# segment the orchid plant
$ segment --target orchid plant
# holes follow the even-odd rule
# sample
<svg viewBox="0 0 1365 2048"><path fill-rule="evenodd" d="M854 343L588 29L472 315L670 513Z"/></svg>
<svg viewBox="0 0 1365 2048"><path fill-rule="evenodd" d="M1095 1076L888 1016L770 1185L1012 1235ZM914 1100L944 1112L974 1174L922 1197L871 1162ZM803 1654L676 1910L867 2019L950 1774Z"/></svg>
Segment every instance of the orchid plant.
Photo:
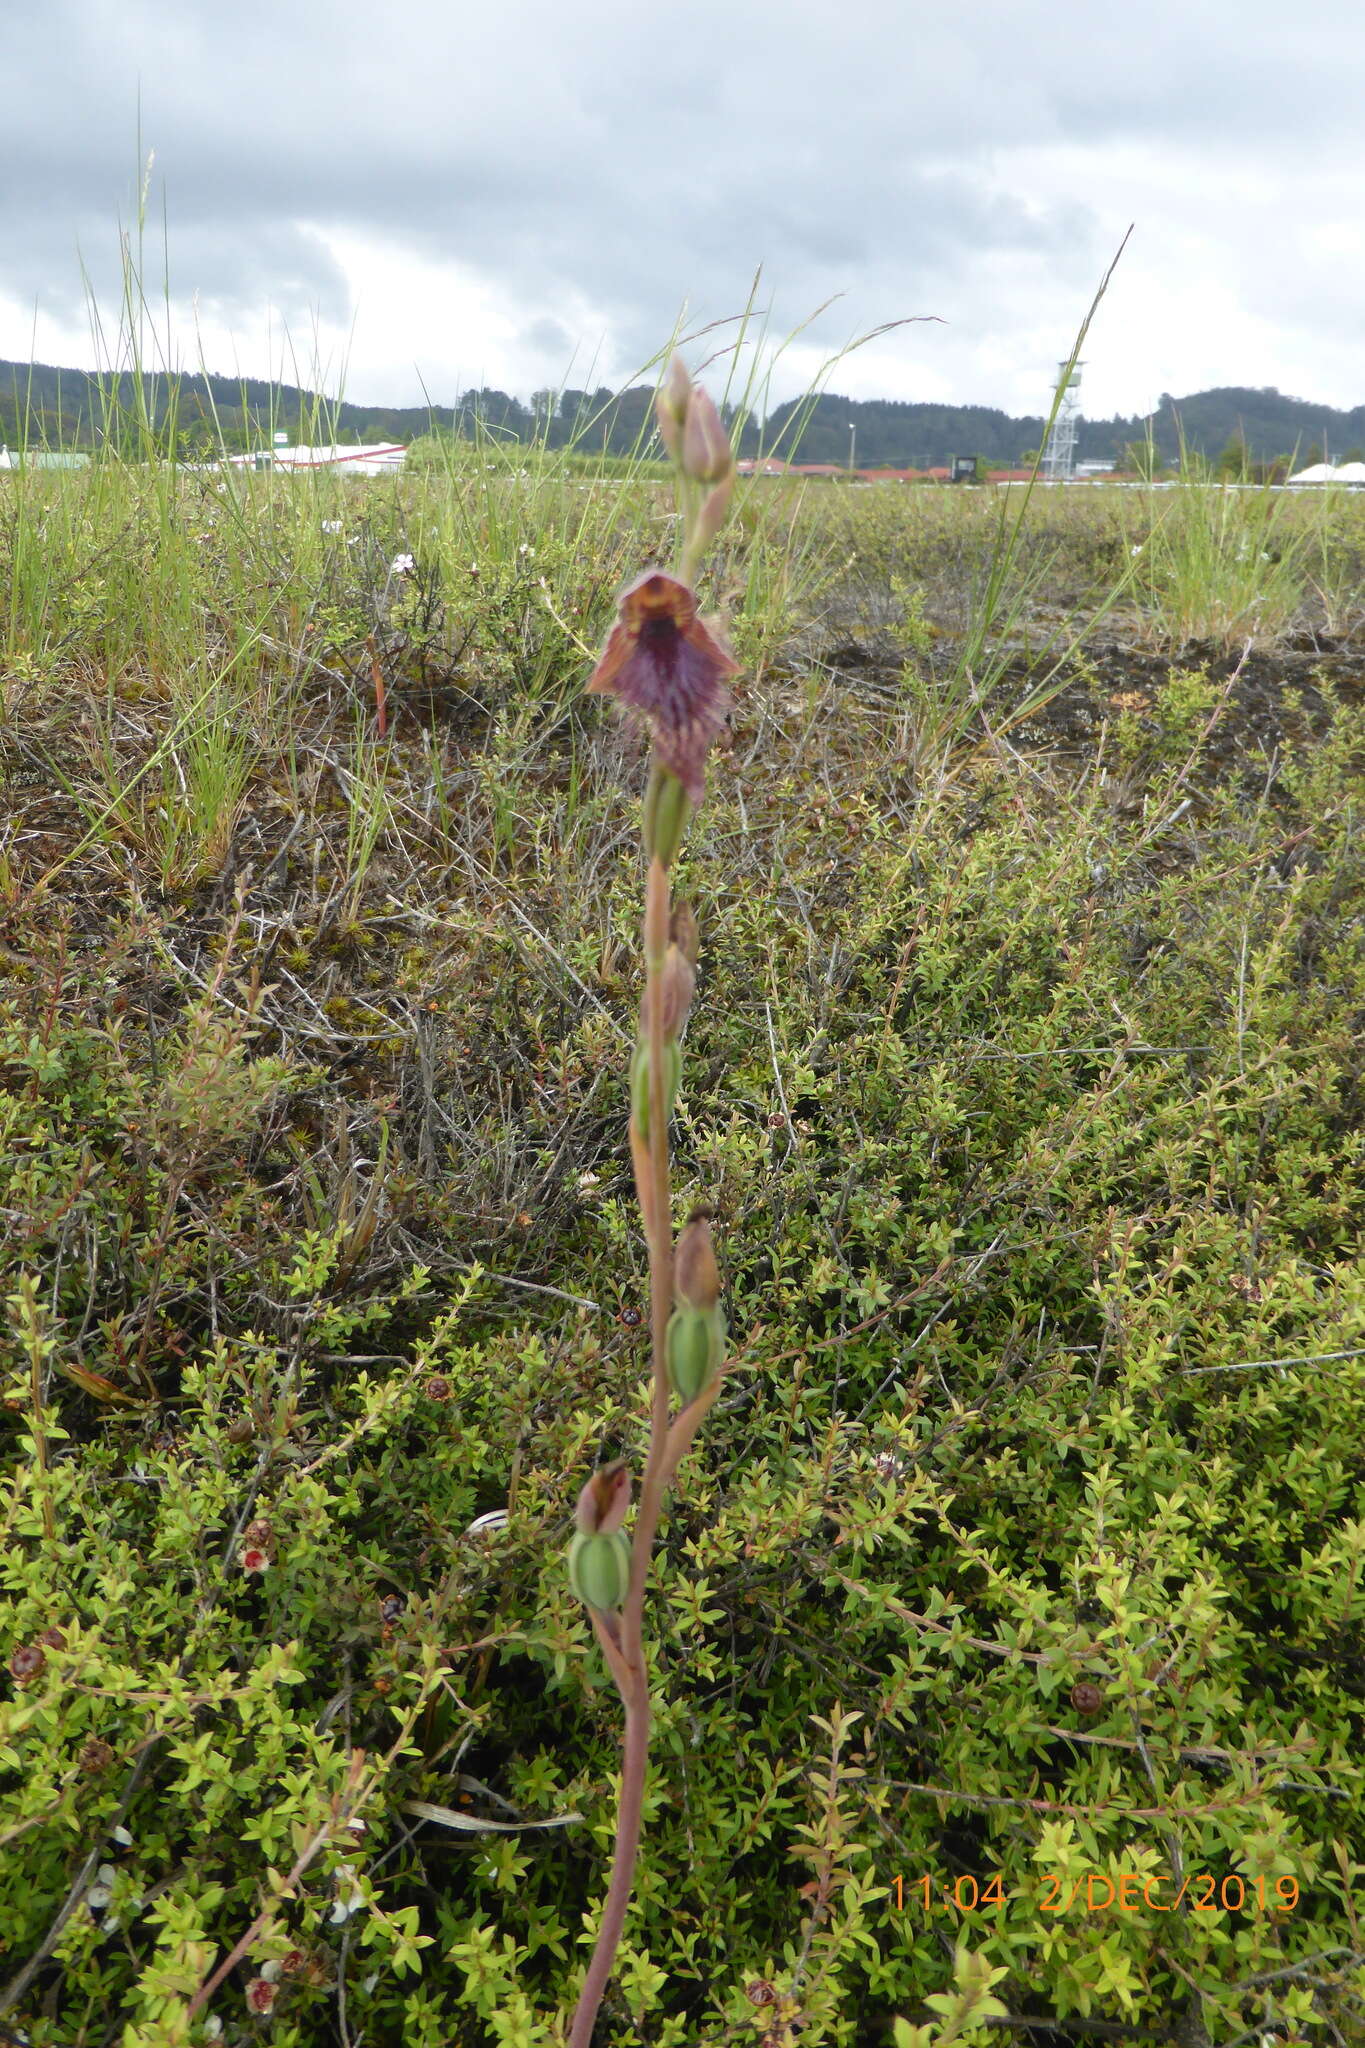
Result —
<svg viewBox="0 0 1365 2048"><path fill-rule="evenodd" d="M702 559L727 517L736 472L729 440L716 406L675 355L656 401L660 435L676 467L683 537L675 574L648 568L621 593L618 619L587 689L615 697L653 743L643 810L643 838L647 867L643 928L645 982L630 1076L629 1142L649 1257L653 1383L650 1436L633 1531L625 1530L634 1488L624 1459L596 1470L581 1491L569 1556L570 1581L586 1608L624 1707L623 1757L613 1866L598 1937L572 2022L568 2048L587 2048L616 1953L634 1883L650 1740L650 1694L642 1625L646 1579L666 1492L719 1392L726 1336L709 1210L694 1208L674 1243L667 1130L681 1075L679 1036L694 994L699 934L689 903L671 901L670 874L691 817L703 802L705 759L731 705L725 682L738 668L716 621L702 619L693 585Z"/></svg>

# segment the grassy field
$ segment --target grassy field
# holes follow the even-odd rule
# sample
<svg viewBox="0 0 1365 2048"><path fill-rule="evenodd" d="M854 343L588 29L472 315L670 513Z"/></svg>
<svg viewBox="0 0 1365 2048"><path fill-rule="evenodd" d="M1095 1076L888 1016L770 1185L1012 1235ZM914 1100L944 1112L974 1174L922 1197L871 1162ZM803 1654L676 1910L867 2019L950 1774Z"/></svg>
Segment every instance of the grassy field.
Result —
<svg viewBox="0 0 1365 2048"><path fill-rule="evenodd" d="M734 1346L728 1386L666 1520L652 1597L658 1726L640 1879L599 2048L878 2048L925 2024L935 2042L1359 2043L1365 2036L1365 1266L1364 503L1207 488L1019 494L754 482L702 591L728 617L745 676L681 868L702 924L701 987L686 1041L674 1184L715 1207ZM638 970L640 755L585 683L624 581L670 547L672 499L649 475L593 480L535 458L365 484L117 466L0 476L0 1217L3 1221L0 2003L34 2048L163 2048L193 2042L531 2048L562 2039L606 1882L620 1717L563 1561L576 1492L592 1459L630 1453L646 1432L646 1278L624 1130Z"/></svg>

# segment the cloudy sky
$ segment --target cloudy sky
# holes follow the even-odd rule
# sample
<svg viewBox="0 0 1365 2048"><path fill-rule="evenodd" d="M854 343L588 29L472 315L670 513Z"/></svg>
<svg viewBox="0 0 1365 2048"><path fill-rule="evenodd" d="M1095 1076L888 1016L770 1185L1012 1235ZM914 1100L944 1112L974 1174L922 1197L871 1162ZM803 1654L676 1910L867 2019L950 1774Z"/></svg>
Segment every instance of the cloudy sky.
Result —
<svg viewBox="0 0 1365 2048"><path fill-rule="evenodd" d="M6 81L0 127L0 356L89 366L118 356L121 234L135 237L140 186L147 192L141 276L164 345L181 365L323 383L360 401L443 402L484 381L527 396L538 385L621 383L656 353L682 314L694 329L738 315L759 269L773 399L806 388L830 354L883 322L933 315L874 340L835 369L830 387L857 396L987 403L1034 413L1126 228L1135 231L1087 341L1082 409L1094 418L1221 383L1266 385L1338 406L1365 403L1365 8L1351 0L1133 0L1121 11L1084 0L700 0L664 11L616 0L405 0L2 0ZM736 337L733 323L688 350L694 365Z"/></svg>

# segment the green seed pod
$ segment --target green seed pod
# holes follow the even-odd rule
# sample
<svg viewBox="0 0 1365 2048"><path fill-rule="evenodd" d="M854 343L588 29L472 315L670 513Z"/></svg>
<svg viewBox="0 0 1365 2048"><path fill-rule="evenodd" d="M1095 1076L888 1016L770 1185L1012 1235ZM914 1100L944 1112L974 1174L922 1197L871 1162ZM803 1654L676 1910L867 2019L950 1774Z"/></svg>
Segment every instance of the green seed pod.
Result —
<svg viewBox="0 0 1365 2048"><path fill-rule="evenodd" d="M643 833L646 852L652 858L657 856L667 868L671 865L680 847L691 813L691 805L681 780L656 762L651 768L643 805Z"/></svg>
<svg viewBox="0 0 1365 2048"><path fill-rule="evenodd" d="M611 1534L576 1533L570 1544L568 1555L569 1578L574 1592L588 1607L607 1612L618 1610L624 1601L629 1584L632 1552L630 1534L621 1530Z"/></svg>
<svg viewBox="0 0 1365 2048"><path fill-rule="evenodd" d="M667 1355L670 1378L683 1406L687 1407L713 1382L724 1360L725 1324L723 1313L718 1307L699 1309L681 1306L670 1317L667 1334Z"/></svg>
<svg viewBox="0 0 1365 2048"><path fill-rule="evenodd" d="M645 1143L650 1143L650 1058L648 1041L641 1039L635 1047L630 1068L630 1083L632 1112L635 1123ZM665 1113L669 1116L681 1081L681 1050L676 1040L666 1040L665 1045Z"/></svg>

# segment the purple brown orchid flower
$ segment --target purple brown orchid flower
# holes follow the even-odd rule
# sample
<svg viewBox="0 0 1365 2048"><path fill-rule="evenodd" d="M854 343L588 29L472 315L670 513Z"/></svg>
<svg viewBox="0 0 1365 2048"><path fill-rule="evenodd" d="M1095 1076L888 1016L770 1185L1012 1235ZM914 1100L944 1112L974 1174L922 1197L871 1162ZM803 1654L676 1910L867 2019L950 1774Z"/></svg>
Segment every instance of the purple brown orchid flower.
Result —
<svg viewBox="0 0 1365 2048"><path fill-rule="evenodd" d="M704 797L704 761L732 703L723 679L740 668L725 644L699 616L697 598L688 584L660 570L646 570L629 585L618 600L619 615L587 690L613 696L649 724L659 764L680 780L694 809Z"/></svg>

